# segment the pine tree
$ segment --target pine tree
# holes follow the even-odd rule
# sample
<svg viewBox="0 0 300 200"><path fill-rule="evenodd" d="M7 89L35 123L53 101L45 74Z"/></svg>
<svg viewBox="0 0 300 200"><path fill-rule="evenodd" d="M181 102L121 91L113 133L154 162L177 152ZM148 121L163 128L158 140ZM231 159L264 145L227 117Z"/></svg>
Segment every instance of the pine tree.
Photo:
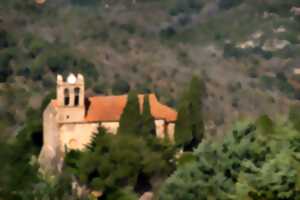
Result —
<svg viewBox="0 0 300 200"><path fill-rule="evenodd" d="M204 84L198 77L194 76L191 81L188 88L182 97L179 104L178 117L175 128L175 141L178 146L184 147L185 150L191 150L195 147L201 142L204 135L204 125L202 111L204 91Z"/></svg>
<svg viewBox="0 0 300 200"><path fill-rule="evenodd" d="M120 121L120 125L118 130L118 134L137 134L140 132L141 122L141 117L139 105L139 102L137 94L134 92L130 92L128 95L127 103L121 116Z"/></svg>
<svg viewBox="0 0 300 200"><path fill-rule="evenodd" d="M188 101L187 103L185 99L182 99L179 106L178 114L176 123L175 128L175 139L176 145L182 147L187 141L191 141L192 139L191 125L191 121L189 120L190 116L188 106Z"/></svg>
<svg viewBox="0 0 300 200"><path fill-rule="evenodd" d="M254 123L244 122L240 122L236 124L231 132L225 135L224 139L219 141L204 141L194 150L193 154L194 158L188 164L180 165L170 178L169 178L161 188L159 200L186 200L211 199L226 200L230 199L235 200L267 200L300 199L300 193L298 189L300 186L300 173L299 175L300 163L296 155L298 152L294 145L290 146L291 142L294 143L295 139L299 137L299 133L286 123L274 123L273 129L274 134L269 135L269 128L265 134L263 129L258 129Z"/></svg>
<svg viewBox="0 0 300 200"><path fill-rule="evenodd" d="M143 136L147 136L151 135L155 136L156 134L156 132L154 118L151 113L151 110L149 97L150 96L146 95L144 97L143 109L142 118L142 124L141 133Z"/></svg>

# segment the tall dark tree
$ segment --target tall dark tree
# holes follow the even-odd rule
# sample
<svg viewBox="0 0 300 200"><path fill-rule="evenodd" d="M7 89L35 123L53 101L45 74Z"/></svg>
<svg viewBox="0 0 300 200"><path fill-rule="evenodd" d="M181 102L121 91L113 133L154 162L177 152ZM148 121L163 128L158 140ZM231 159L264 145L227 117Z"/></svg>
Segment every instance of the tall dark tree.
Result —
<svg viewBox="0 0 300 200"><path fill-rule="evenodd" d="M143 136L147 136L151 135L155 136L156 134L156 132L154 118L151 113L150 99L149 95L145 95L144 98L143 107L142 120L142 124L141 133Z"/></svg>
<svg viewBox="0 0 300 200"><path fill-rule="evenodd" d="M204 134L204 124L202 110L203 103L202 103L205 90L204 84L198 77L194 76L191 81L188 88L184 93L184 95L182 96L179 104L178 117L175 128L175 141L177 145L184 148L184 150L191 150L195 147L202 141Z"/></svg>
<svg viewBox="0 0 300 200"><path fill-rule="evenodd" d="M128 95L127 102L123 112L121 116L119 130L118 128L118 133L121 134L137 134L140 132L141 120L141 115L139 106L139 102L137 94L134 92L130 92Z"/></svg>

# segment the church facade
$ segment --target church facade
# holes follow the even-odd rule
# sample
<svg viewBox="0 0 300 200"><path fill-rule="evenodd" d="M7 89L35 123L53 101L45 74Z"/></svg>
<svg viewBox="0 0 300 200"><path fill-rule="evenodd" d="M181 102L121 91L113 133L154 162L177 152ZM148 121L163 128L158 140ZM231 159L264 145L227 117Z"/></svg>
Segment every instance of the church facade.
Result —
<svg viewBox="0 0 300 200"><path fill-rule="evenodd" d="M70 74L65 81L61 75L57 75L57 84L56 99L51 100L49 104L44 111L43 116L43 146L39 158L39 162L43 168L47 168L55 166L55 168L60 169L63 161L65 151L69 149L82 150L91 142L92 137L97 131L100 126L104 127L110 134L116 134L119 126L119 121L127 102L127 95L115 96L96 96L85 98L85 86L84 77L80 74ZM174 133L175 123L177 116L177 112L171 108L159 102L154 93L149 95L150 108L151 113L155 120L156 134L158 138L167 138L172 142L174 139ZM144 95L138 95L140 110L142 110Z"/></svg>

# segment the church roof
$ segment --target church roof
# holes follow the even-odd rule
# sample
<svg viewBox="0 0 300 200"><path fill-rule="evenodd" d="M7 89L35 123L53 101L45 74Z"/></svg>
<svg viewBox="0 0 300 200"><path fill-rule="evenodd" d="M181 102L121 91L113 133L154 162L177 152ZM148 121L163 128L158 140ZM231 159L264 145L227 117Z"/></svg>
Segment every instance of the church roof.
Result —
<svg viewBox="0 0 300 200"><path fill-rule="evenodd" d="M126 105L127 101L127 95L121 95L119 96L96 96L88 98L86 109L86 113L85 120L88 122L112 122L119 121L122 113ZM156 94L149 94L149 99L151 111L152 116L156 119L160 119L172 122L176 121L177 117L177 112L173 109L159 102L155 95ZM144 95L138 95L140 107L141 111L143 109Z"/></svg>
<svg viewBox="0 0 300 200"><path fill-rule="evenodd" d="M119 121L122 113L126 105L127 101L127 95L120 96L97 96L89 98L90 105L88 107L86 116L86 120L91 122L96 121ZM168 106L164 105L159 102L154 94L150 94L149 99L151 111L152 116L156 119L163 119L167 121L175 121L177 117L177 112ZM140 109L142 110L144 99L144 95L138 95L139 99Z"/></svg>

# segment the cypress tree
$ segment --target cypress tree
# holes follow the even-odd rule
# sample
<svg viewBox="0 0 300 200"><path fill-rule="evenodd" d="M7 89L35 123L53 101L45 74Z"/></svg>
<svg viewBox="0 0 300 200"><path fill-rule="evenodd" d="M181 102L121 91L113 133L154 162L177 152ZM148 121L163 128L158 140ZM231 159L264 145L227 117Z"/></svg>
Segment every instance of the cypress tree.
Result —
<svg viewBox="0 0 300 200"><path fill-rule="evenodd" d="M154 118L151 113L151 109L150 104L149 95L145 95L144 98L143 108L142 119L142 125L141 131L142 135L147 136L151 135L155 136L156 134L156 132Z"/></svg>
<svg viewBox="0 0 300 200"><path fill-rule="evenodd" d="M118 135L119 133L124 134L138 134L140 130L141 122L141 117L139 105L139 102L137 94L134 92L130 92L128 95L127 102L123 112L120 119L120 123L118 131Z"/></svg>
<svg viewBox="0 0 300 200"><path fill-rule="evenodd" d="M184 93L179 103L178 116L176 123L175 130L175 141L177 145L184 148L184 150L191 150L195 147L202 141L204 134L204 125L202 112L204 88L204 84L198 77L194 76L191 81L188 88Z"/></svg>

